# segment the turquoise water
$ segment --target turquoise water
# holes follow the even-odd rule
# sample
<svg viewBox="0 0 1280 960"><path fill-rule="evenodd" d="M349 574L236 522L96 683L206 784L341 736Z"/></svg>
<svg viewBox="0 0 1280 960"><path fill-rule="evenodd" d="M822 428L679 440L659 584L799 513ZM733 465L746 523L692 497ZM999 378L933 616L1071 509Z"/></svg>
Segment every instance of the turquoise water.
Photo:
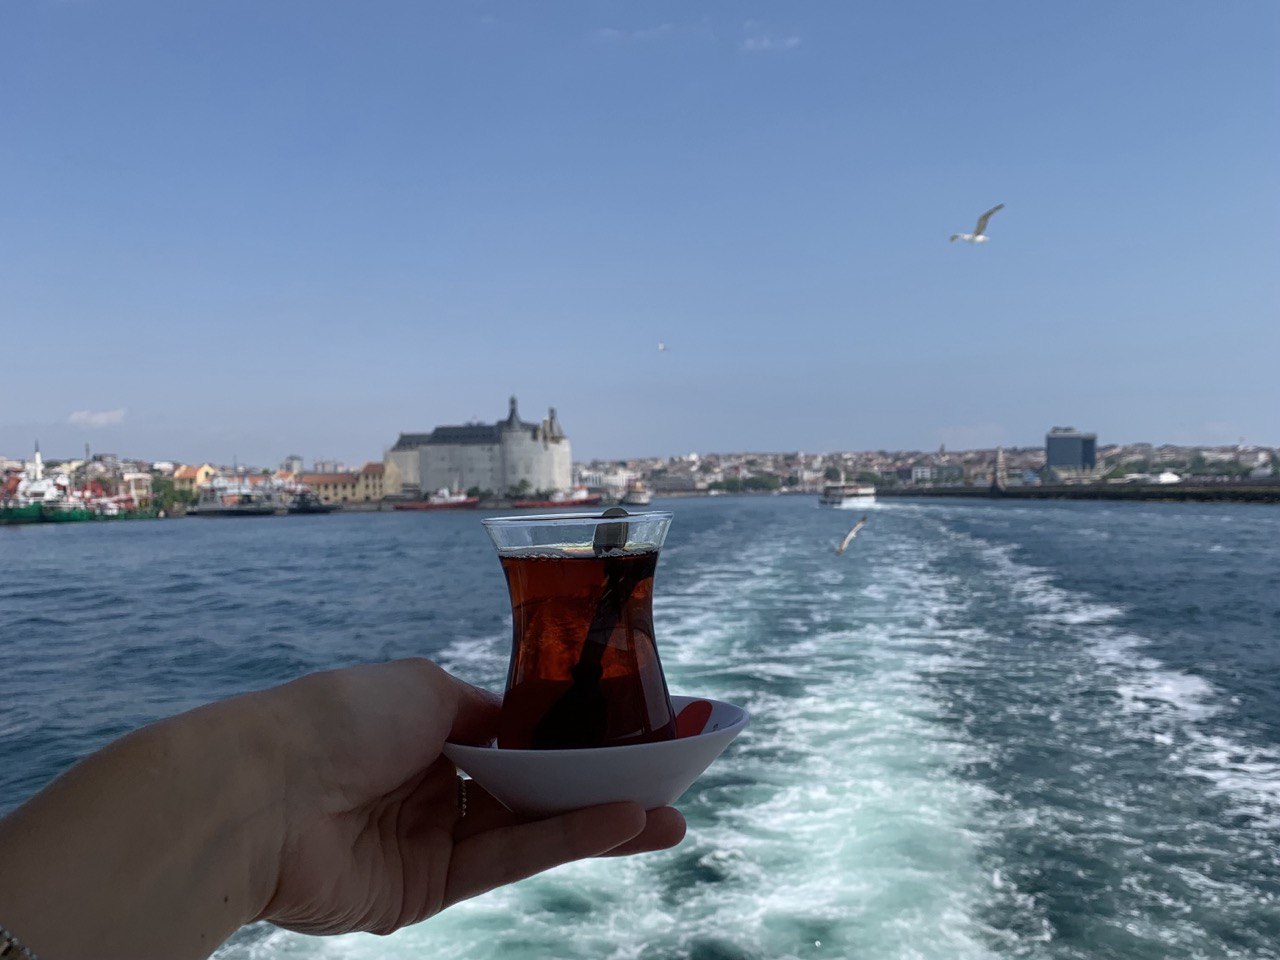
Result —
<svg viewBox="0 0 1280 960"><path fill-rule="evenodd" d="M658 571L655 619L671 690L732 700L752 711L753 724L681 801L691 832L676 850L629 860L581 863L469 902L392 937L307 938L263 926L242 931L219 958L575 958L745 960L758 958L1277 957L1280 920L1280 510L1268 507L1117 504L882 503L845 557L832 550L856 516L797 498L721 498L661 504L677 513ZM500 686L509 645L505 583L476 516L379 514L234 522L186 521L0 530L0 641L17 696L0 704L0 809L11 806L84 751L147 719L319 667L412 654L429 655L472 682Z"/></svg>

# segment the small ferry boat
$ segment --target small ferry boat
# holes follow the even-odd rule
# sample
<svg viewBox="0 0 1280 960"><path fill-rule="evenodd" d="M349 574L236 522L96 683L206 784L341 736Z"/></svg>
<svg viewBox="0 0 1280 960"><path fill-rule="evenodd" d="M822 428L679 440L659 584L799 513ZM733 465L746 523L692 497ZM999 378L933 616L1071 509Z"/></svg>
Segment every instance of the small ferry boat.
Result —
<svg viewBox="0 0 1280 960"><path fill-rule="evenodd" d="M304 488L294 495L287 508L288 514L327 514L341 509L339 504L326 503L312 490Z"/></svg>
<svg viewBox="0 0 1280 960"><path fill-rule="evenodd" d="M197 515L203 517L230 517L269 516L285 512L286 505L275 485L267 482L254 484L246 482L216 478L201 486L195 510Z"/></svg>
<svg viewBox="0 0 1280 960"><path fill-rule="evenodd" d="M629 482L623 495L619 501L623 506L646 506L650 504L652 497L647 487L642 480L637 479Z"/></svg>
<svg viewBox="0 0 1280 960"><path fill-rule="evenodd" d="M394 510L412 510L416 511L429 510L472 509L476 508L479 502L479 498L474 496L468 496L464 493L442 488L424 500L400 502L394 505Z"/></svg>
<svg viewBox="0 0 1280 960"><path fill-rule="evenodd" d="M852 508L875 503L875 487L867 484L848 483L840 482L825 485L819 502L823 505L839 508Z"/></svg>
<svg viewBox="0 0 1280 960"><path fill-rule="evenodd" d="M574 508L599 505L602 500L601 494L590 494L587 488L583 486L574 488L570 493L557 492L552 494L549 499L520 499L512 501L512 507L518 509L536 508L545 509Z"/></svg>

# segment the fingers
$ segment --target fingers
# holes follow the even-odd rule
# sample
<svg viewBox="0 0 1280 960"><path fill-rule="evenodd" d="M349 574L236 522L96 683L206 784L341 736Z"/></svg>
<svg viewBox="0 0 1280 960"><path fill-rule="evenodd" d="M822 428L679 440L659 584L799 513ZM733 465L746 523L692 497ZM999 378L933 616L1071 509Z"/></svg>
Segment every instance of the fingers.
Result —
<svg viewBox="0 0 1280 960"><path fill-rule="evenodd" d="M445 739L456 734L461 741L484 742L496 731L499 709L497 698L456 678L428 660L408 659L312 674L283 687L257 695L268 728L287 740L283 753L292 794L325 811L349 810L386 795L436 761Z"/></svg>
<svg viewBox="0 0 1280 960"><path fill-rule="evenodd" d="M622 856L657 851L673 847L682 841L686 832L686 823L682 813L671 807L663 807L646 812L647 821L644 829L636 836L603 854L603 856Z"/></svg>
<svg viewBox="0 0 1280 960"><path fill-rule="evenodd" d="M638 804L614 803L585 809L530 823L516 823L478 833L456 844L450 864L444 906L475 896L501 885L511 883L567 862L599 855L615 849L642 835L648 819ZM468 795L468 820L471 815L471 799Z"/></svg>
<svg viewBox="0 0 1280 960"><path fill-rule="evenodd" d="M527 822L516 816L474 780L467 780L467 815L457 822L454 831L454 841L457 843L486 832ZM617 847L605 852L601 856L621 856L667 849L680 843L686 833L686 824L683 816L675 808L663 807L647 811L645 825L639 834Z"/></svg>

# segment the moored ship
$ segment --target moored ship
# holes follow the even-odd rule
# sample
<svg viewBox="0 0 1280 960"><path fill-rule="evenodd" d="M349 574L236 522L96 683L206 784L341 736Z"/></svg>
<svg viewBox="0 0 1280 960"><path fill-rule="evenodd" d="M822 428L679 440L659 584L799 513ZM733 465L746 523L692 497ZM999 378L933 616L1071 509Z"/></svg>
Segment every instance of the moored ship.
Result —
<svg viewBox="0 0 1280 960"><path fill-rule="evenodd" d="M137 493L132 486L113 494L97 481L87 482L77 489L66 472L46 472L38 446L32 461L21 470L0 478L0 524L84 522L92 520L150 518L158 515L148 492Z"/></svg>
<svg viewBox="0 0 1280 960"><path fill-rule="evenodd" d="M394 510L415 511L465 509L473 509L477 507L479 502L479 497L466 495L468 494L443 488L423 500L401 502L394 505Z"/></svg>
<svg viewBox="0 0 1280 960"><path fill-rule="evenodd" d="M276 485L267 481L255 484L244 481L229 481L222 478L215 478L200 487L195 513L202 517L228 517L269 516L285 512L286 505Z"/></svg>
<svg viewBox="0 0 1280 960"><path fill-rule="evenodd" d="M0 503L0 524L15 524L36 523L42 521L42 513L40 505L36 503L23 504L13 501Z"/></svg>
<svg viewBox="0 0 1280 960"><path fill-rule="evenodd" d="M288 505L287 514L327 514L341 509L340 504L328 503L324 502L315 492L308 488L304 487L294 494Z"/></svg>
<svg viewBox="0 0 1280 960"><path fill-rule="evenodd" d="M517 499L512 502L512 508L521 509L537 508L547 509L571 508L600 505L603 497L599 494L590 494L586 487L578 486L569 493L556 492L546 499Z"/></svg>

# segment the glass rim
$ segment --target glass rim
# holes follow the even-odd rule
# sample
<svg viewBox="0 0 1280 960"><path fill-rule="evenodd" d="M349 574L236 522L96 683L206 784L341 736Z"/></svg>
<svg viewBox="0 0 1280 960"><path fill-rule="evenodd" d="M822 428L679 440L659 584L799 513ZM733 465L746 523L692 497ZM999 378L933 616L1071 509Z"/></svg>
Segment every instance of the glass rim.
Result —
<svg viewBox="0 0 1280 960"><path fill-rule="evenodd" d="M507 516L482 518L481 523L487 527L512 527L524 524L537 525L549 525L556 523L574 526L589 526L604 523L625 523L670 520L674 517L671 511L646 511L637 513L629 513L625 516L608 517L597 513L543 514L524 516Z"/></svg>

